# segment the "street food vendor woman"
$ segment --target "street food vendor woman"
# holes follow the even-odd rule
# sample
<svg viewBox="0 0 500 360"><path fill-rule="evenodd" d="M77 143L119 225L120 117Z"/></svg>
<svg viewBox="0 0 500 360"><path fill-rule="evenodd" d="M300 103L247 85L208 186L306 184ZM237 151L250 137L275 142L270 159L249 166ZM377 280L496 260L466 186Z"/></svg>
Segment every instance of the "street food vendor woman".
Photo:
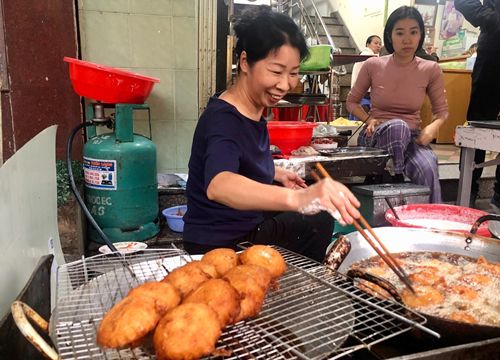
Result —
<svg viewBox="0 0 500 360"><path fill-rule="evenodd" d="M237 37L236 52L238 59L238 77L236 83L227 90L211 98L196 127L189 164L189 175L186 192L188 209L184 217L183 247L191 254L201 254L218 247L228 247L236 249L237 244L244 241L260 244L276 244L319 261L323 259L333 231L333 219L325 209L336 215L345 223L352 223L353 218L359 217L359 202L345 186L331 179L324 179L308 187L304 180L292 172L274 166L269 147L269 138L265 120L262 116L263 110L276 104L291 89L295 87L299 78L299 63L308 53L304 38L296 24L286 15L274 12L265 6L256 6L237 19L234 28Z"/></svg>

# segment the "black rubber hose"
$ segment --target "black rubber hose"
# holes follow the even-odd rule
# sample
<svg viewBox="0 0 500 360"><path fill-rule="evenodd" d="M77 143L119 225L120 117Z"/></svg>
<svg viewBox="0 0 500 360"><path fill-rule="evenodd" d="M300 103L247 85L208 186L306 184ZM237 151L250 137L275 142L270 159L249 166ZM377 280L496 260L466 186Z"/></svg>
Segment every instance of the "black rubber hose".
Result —
<svg viewBox="0 0 500 360"><path fill-rule="evenodd" d="M89 211L82 198L77 188L75 183L71 164L72 154L72 147L74 138L79 131L83 128L88 126L92 126L94 124L91 122L85 122L80 124L72 130L70 135L68 139L66 151L66 163L69 176L70 183L70 187L85 215L91 224L98 233L102 239L111 250L111 251L116 252L118 251L111 241L99 226Z"/></svg>

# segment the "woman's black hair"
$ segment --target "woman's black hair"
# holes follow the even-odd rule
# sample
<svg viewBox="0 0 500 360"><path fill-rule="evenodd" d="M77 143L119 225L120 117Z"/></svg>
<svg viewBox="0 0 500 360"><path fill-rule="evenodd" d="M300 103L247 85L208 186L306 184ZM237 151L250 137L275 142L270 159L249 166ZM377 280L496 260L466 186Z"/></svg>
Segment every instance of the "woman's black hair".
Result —
<svg viewBox="0 0 500 360"><path fill-rule="evenodd" d="M394 27L397 21L404 19L412 19L416 20L420 29L420 40L417 49L422 48L425 36L425 29L423 19L420 13L416 8L408 6L401 6L392 12L387 20L384 31L384 44L389 54L392 54L394 51L391 35Z"/></svg>
<svg viewBox="0 0 500 360"><path fill-rule="evenodd" d="M265 58L271 51L276 50L283 45L287 44L299 50L301 60L305 58L309 53L305 39L299 28L292 18L284 14L272 11L269 6L262 5L260 6L253 6L241 14L236 20L234 24L234 29L237 38L236 49L237 58L239 59L242 51L246 51L248 64L252 65L256 62Z"/></svg>
<svg viewBox="0 0 500 360"><path fill-rule="evenodd" d="M381 41L381 38L377 35L372 35L368 37L366 41L365 46L367 46L372 43L372 41L376 38L380 39Z"/></svg>

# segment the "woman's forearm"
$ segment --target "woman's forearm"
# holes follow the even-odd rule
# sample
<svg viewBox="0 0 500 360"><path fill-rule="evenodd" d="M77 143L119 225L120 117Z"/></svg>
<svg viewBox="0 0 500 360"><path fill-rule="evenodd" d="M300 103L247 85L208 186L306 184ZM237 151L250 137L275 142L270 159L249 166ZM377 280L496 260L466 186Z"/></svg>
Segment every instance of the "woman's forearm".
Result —
<svg viewBox="0 0 500 360"><path fill-rule="evenodd" d="M210 183L207 189L207 196L210 200L218 202L235 209L242 210L266 210L289 211L297 211L298 207L295 200L294 191L280 186L270 185L260 183L235 173L227 172L222 172L215 176Z"/></svg>

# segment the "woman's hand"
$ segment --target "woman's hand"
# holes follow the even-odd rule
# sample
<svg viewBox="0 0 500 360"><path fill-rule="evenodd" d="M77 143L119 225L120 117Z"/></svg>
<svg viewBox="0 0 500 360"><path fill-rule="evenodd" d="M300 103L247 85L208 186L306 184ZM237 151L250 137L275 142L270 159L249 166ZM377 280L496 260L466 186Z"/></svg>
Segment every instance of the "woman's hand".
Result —
<svg viewBox="0 0 500 360"><path fill-rule="evenodd" d="M295 189L306 188L307 186L304 180L295 173L291 171L276 167L274 180L281 183L285 187L291 189Z"/></svg>
<svg viewBox="0 0 500 360"><path fill-rule="evenodd" d="M297 200L297 207L298 211L304 214L315 214L322 210L326 210L343 225L352 223L354 218L359 218L360 214L357 209L360 205L360 203L347 187L340 183L329 178L325 178L305 189L296 192Z"/></svg>
<svg viewBox="0 0 500 360"><path fill-rule="evenodd" d="M365 123L367 137L368 136L372 136L375 131L376 128L380 123L377 119L371 118Z"/></svg>
<svg viewBox="0 0 500 360"><path fill-rule="evenodd" d="M421 145L426 146L433 140L437 137L438 133L438 131L440 127L444 121L440 119L437 119L422 129L421 133L420 134L416 140L416 143Z"/></svg>

